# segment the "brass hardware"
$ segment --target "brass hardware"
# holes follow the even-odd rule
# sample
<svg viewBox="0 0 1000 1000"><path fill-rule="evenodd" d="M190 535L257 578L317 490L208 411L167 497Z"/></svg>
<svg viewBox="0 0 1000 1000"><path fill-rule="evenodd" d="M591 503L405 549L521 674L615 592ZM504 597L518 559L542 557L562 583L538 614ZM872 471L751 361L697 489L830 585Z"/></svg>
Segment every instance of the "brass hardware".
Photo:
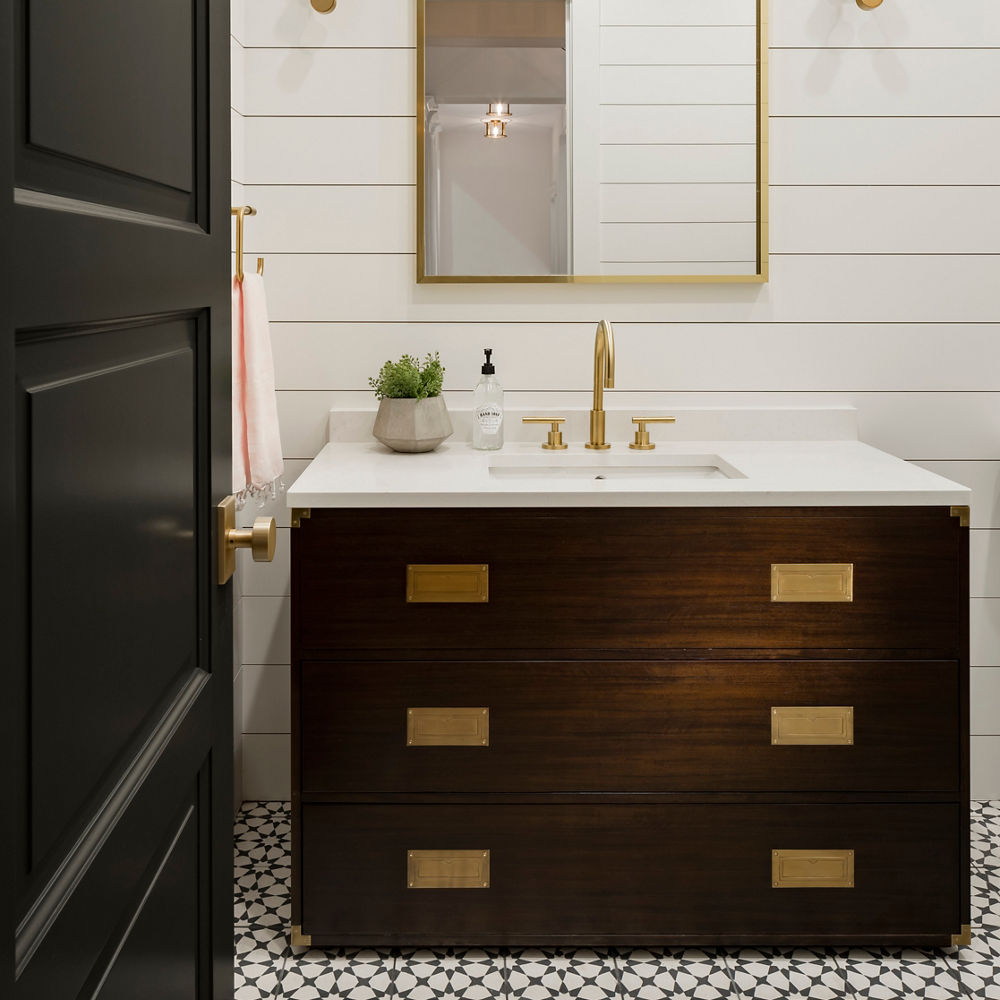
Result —
<svg viewBox="0 0 1000 1000"><path fill-rule="evenodd" d="M488 888L490 884L490 850L407 850L407 887L413 889L450 888Z"/></svg>
<svg viewBox="0 0 1000 1000"><path fill-rule="evenodd" d="M408 564L407 569L406 600L413 603L482 603L489 601L489 567L485 564Z"/></svg>
<svg viewBox="0 0 1000 1000"><path fill-rule="evenodd" d="M953 505L950 509L950 515L958 519L960 527L969 527L971 516L970 507L966 505Z"/></svg>
<svg viewBox="0 0 1000 1000"><path fill-rule="evenodd" d="M235 255L236 277L239 282L243 282L244 274L243 266L244 224L244 216L252 216L257 214L256 209L251 206L245 206L231 207L231 216L236 216L236 246ZM262 273L263 266L262 260L258 258L258 273Z"/></svg>
<svg viewBox="0 0 1000 1000"><path fill-rule="evenodd" d="M880 6L883 0L857 0L857 6L863 10L872 10Z"/></svg>
<svg viewBox="0 0 1000 1000"><path fill-rule="evenodd" d="M951 944L953 947L966 946L972 944L972 929L970 924L962 924L960 933L951 935Z"/></svg>
<svg viewBox="0 0 1000 1000"><path fill-rule="evenodd" d="M771 564L771 602L853 602L853 564L827 563L805 563L801 564Z"/></svg>
<svg viewBox="0 0 1000 1000"><path fill-rule="evenodd" d="M633 442L629 444L630 449L639 450L651 450L655 449L655 443L650 442L649 433L645 426L650 423L676 423L676 418L671 416L669 417L632 417L632 423L636 424L635 438Z"/></svg>
<svg viewBox="0 0 1000 1000"><path fill-rule="evenodd" d="M605 450L611 447L605 440L605 412L603 406L603 388L614 388L615 368L614 340L613 329L609 321L602 319L596 329L594 353L594 377L593 406L590 412L590 437L584 447L595 450Z"/></svg>
<svg viewBox="0 0 1000 1000"><path fill-rule="evenodd" d="M416 747L437 746L489 746L489 709L482 707L451 707L429 708L407 708L406 742L408 746Z"/></svg>
<svg viewBox="0 0 1000 1000"><path fill-rule="evenodd" d="M311 935L302 934L301 925L292 925L290 928L290 942L293 947L311 947L312 943L312 939Z"/></svg>
<svg viewBox="0 0 1000 1000"><path fill-rule="evenodd" d="M325 14L333 11L336 6L337 0L311 0L311 5L315 11Z"/></svg>
<svg viewBox="0 0 1000 1000"><path fill-rule="evenodd" d="M236 564L236 549L245 547L251 549L254 561L269 562L273 560L276 541L276 525L273 517L257 517L252 528L235 528L235 498L229 495L217 505L217 531L218 583L223 586L234 575Z"/></svg>
<svg viewBox="0 0 1000 1000"><path fill-rule="evenodd" d="M853 706L779 706L771 708L771 741L773 745L853 745Z"/></svg>
<svg viewBox="0 0 1000 1000"><path fill-rule="evenodd" d="M791 850L772 850L772 888L854 888L854 850Z"/></svg>
<svg viewBox="0 0 1000 1000"><path fill-rule="evenodd" d="M301 526L301 521L311 517L311 508L292 508L291 510L290 523L292 528L297 528Z"/></svg>
<svg viewBox="0 0 1000 1000"><path fill-rule="evenodd" d="M416 283L504 284L509 283L530 284L545 283L569 285L615 284L763 284L769 281L769 116L768 112L769 0L756 0L757 31L756 58L756 188L756 238L755 243L757 272L753 274L580 275L576 274L554 275L440 275L427 273L425 230L425 146L427 139L425 120L427 100L425 61L427 33L426 0L416 0L417 35L415 105L417 198L416 203Z"/></svg>
<svg viewBox="0 0 1000 1000"><path fill-rule="evenodd" d="M563 442L560 424L567 422L565 417L526 416L521 418L523 424L546 423L551 425L546 442L541 445L544 450L565 450L568 446Z"/></svg>

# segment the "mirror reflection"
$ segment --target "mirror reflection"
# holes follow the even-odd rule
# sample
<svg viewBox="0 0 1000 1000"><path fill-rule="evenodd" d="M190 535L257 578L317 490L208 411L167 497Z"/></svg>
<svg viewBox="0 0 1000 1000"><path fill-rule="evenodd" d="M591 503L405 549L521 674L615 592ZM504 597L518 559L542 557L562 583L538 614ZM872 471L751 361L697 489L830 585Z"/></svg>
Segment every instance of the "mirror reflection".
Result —
<svg viewBox="0 0 1000 1000"><path fill-rule="evenodd" d="M422 131L419 137L420 210L418 222L418 267L420 280L483 279L575 280L707 276L752 280L764 271L762 194L766 192L765 165L758 139L759 102L758 55L762 49L757 0L422 0L420 22Z"/></svg>

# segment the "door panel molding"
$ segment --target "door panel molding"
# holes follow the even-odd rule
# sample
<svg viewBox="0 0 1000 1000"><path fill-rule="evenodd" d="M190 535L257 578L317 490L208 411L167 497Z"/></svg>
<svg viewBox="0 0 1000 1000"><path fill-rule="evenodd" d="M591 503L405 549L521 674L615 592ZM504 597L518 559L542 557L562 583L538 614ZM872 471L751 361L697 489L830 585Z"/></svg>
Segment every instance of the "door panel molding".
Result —
<svg viewBox="0 0 1000 1000"><path fill-rule="evenodd" d="M197 528L203 503L197 490L204 477L191 444L208 430L208 416L197 397L197 321L175 319L138 328L126 325L86 337L66 336L20 342L18 374L28 402L17 432L24 450L21 474L23 511L31 516L26 567L30 612L28 719L29 787L24 817L28 820L28 893L36 891L56 851L68 849L155 724L164 700L193 666L206 666L198 656L199 606ZM87 526L81 537L74 523Z"/></svg>
<svg viewBox="0 0 1000 1000"><path fill-rule="evenodd" d="M124 922L124 926L112 938L82 992L84 996L98 998L109 983L113 993L122 994L121 984L115 982L118 975L132 976L143 975L141 961L133 961L127 971L118 965L119 958L131 948L148 951L148 942L136 943L135 939L145 931L147 937L159 931L165 931L176 938L179 929L170 918L176 915L159 913L170 888L188 889L192 895L197 896L197 880L190 878L190 872L171 870L184 867L184 851L196 855L198 850L197 800L187 806L170 839L167 847L155 862L156 867L130 917ZM185 985L196 986L201 970L196 967L196 963L204 964L204 956L194 956L191 970L191 982ZM133 983L127 994L132 997L148 993L149 984L147 979L138 987ZM165 886L172 873L178 881L190 880L190 885ZM171 967L172 979L183 978L183 970ZM154 927L143 927L152 920ZM183 956L190 961L193 956ZM158 944L163 948L162 938ZM161 989L170 987L161 985Z"/></svg>
<svg viewBox="0 0 1000 1000"><path fill-rule="evenodd" d="M17 929L15 935L15 968L17 977L21 975L76 888L84 877L138 792L144 785L198 699L210 676L206 671L195 669L175 697L143 747L66 856Z"/></svg>
<svg viewBox="0 0 1000 1000"><path fill-rule="evenodd" d="M203 110L211 99L209 53L214 0L161 0L160 4L106 0L68 7L56 0L19 0L14 6L14 113L18 131L14 169L17 186L202 224L207 229L209 173L209 118ZM132 33L137 51L145 51L150 58L140 62L116 45L116 34ZM191 73L173 70L171 59L185 45Z"/></svg>
<svg viewBox="0 0 1000 1000"><path fill-rule="evenodd" d="M15 188L13 193L14 203L21 206L66 212L79 215L157 227L191 233L200 233L204 231L197 223L180 221L171 218L59 195L22 188Z"/></svg>

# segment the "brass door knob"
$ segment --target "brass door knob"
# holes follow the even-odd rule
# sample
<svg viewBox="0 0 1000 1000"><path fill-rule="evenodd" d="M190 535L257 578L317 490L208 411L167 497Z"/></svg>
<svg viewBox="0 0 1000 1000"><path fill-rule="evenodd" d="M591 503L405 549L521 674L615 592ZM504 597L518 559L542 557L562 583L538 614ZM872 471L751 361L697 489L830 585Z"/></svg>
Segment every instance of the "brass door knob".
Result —
<svg viewBox="0 0 1000 1000"><path fill-rule="evenodd" d="M258 517L251 528L232 528L227 533L226 538L228 546L233 549L250 548L254 561L269 562L273 560L276 542L276 523L274 517Z"/></svg>
<svg viewBox="0 0 1000 1000"><path fill-rule="evenodd" d="M872 10L880 6L883 0L857 0L857 5L863 10Z"/></svg>
<svg viewBox="0 0 1000 1000"><path fill-rule="evenodd" d="M568 447L563 441L560 425L565 422L566 418L562 417L534 416L522 416L522 423L527 424L537 423L550 424L551 428L548 433L547 441L540 446L546 450L564 450Z"/></svg>
<svg viewBox="0 0 1000 1000"><path fill-rule="evenodd" d="M229 496L217 505L217 540L218 584L225 585L235 572L236 560L236 549L241 548L250 548L254 561L269 562L273 560L276 543L276 524L273 517L258 517L251 528L236 528L235 523L235 497Z"/></svg>
<svg viewBox="0 0 1000 1000"><path fill-rule="evenodd" d="M658 417L633 417L632 422L637 425L633 442L629 444L630 449L639 450L655 450L655 443L651 442L646 425L650 423L676 423L676 418L672 416L660 416Z"/></svg>

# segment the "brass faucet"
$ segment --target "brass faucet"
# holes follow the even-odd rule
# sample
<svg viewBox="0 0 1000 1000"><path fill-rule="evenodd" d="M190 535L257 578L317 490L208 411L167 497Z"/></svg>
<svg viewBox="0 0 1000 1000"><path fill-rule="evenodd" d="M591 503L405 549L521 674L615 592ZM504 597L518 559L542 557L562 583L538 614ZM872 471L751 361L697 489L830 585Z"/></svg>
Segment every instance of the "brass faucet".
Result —
<svg viewBox="0 0 1000 1000"><path fill-rule="evenodd" d="M595 341L595 364L593 406L590 412L590 439L584 446L589 449L602 450L610 449L610 445L605 440L605 412L603 406L603 388L614 388L615 361L613 328L609 321L601 320L597 327Z"/></svg>

